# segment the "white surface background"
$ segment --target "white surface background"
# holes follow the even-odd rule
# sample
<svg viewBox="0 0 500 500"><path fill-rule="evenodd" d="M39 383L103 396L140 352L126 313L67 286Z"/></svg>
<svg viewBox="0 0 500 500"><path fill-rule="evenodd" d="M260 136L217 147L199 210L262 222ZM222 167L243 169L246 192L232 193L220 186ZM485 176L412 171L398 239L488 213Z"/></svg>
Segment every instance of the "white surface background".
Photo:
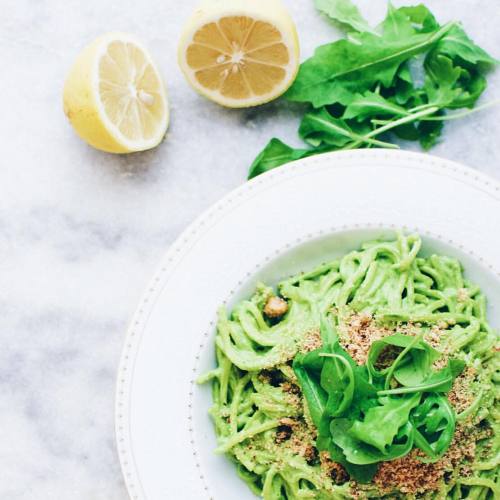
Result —
<svg viewBox="0 0 500 500"><path fill-rule="evenodd" d="M0 20L0 94L2 98L0 125L0 282L0 498L11 500L124 500L128 497L122 483L114 445L113 410L115 374L126 325L145 286L166 248L196 215L245 179L249 163L273 134L295 144L296 114L281 101L255 110L232 111L222 109L198 97L184 81L176 65L176 44L183 22L195 6L195 1L151 0L65 0L2 0ZM171 126L165 142L152 152L119 157L94 151L75 136L62 113L61 96L64 77L79 49L96 36L111 29L133 32L147 44L165 76L171 99ZM448 125L443 142L432 153L456 160L500 178L500 108ZM426 0L441 21L462 19L470 36L495 55L500 57L500 10L496 0ZM330 41L336 32L314 12L311 0L286 0L299 29L303 58L310 55L316 45ZM384 0L357 0L371 20L380 20L386 7ZM490 88L484 100L500 97L500 70L490 78Z"/></svg>

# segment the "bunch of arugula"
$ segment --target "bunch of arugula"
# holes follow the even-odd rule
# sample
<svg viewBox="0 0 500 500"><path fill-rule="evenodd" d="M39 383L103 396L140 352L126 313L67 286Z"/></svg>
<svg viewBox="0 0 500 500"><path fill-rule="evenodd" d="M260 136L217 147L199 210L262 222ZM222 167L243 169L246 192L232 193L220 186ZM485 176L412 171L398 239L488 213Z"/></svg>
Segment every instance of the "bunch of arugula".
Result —
<svg viewBox="0 0 500 500"><path fill-rule="evenodd" d="M297 354L292 365L307 404L311 418L318 431L316 445L319 451L327 451L333 460L343 465L352 478L360 482L369 482L376 472L379 462L391 460L404 456L416 446L426 454L422 461L436 461L448 450L455 430L456 415L444 394L451 389L454 380L463 370L465 362L452 358L445 367L437 371L431 370L431 365L441 355L421 339L423 335L413 336L395 334L373 343L370 348L367 363L361 366L356 364L349 354L341 347L338 337L328 320L322 316L321 323L322 348L304 354ZM381 355L391 348L397 355L384 369L378 368Z"/></svg>
<svg viewBox="0 0 500 500"><path fill-rule="evenodd" d="M348 31L348 37L317 48L313 56L302 64L294 83L284 96L291 101L309 105L299 127L299 135L310 147L296 150L274 137L250 166L249 179L290 161L329 151L367 147L398 148L395 144L387 141L389 132L405 140L418 140L426 151L436 143L442 131L444 121L464 116L472 110L447 115L446 110L473 107L487 86L485 74L497 61L472 42L459 23L453 22L441 26L425 5L396 8L389 3L386 19L375 30L370 27L350 0L314 0L317 8Z"/></svg>

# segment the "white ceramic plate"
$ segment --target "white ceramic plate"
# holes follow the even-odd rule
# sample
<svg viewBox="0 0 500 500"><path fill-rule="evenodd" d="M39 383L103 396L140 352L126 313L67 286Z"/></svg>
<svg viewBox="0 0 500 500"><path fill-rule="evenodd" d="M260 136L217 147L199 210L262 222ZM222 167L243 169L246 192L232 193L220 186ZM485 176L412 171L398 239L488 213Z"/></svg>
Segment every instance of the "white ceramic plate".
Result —
<svg viewBox="0 0 500 500"><path fill-rule="evenodd" d="M216 309L224 302L230 306L241 297L250 294L257 279L272 284L293 273L356 248L363 240L390 234L397 228L420 232L424 240L424 252L436 251L461 258L468 276L482 287L490 299L489 317L494 326L500 323L500 184L468 168L427 155L381 150L361 150L316 156L273 171L241 186L216 204L187 229L169 250L145 294L128 331L118 375L116 410L116 430L119 454L125 479L131 498L143 500L255 499L226 458L214 455L215 437L207 412L210 402L210 388L195 385L197 376L213 366L213 340Z"/></svg>

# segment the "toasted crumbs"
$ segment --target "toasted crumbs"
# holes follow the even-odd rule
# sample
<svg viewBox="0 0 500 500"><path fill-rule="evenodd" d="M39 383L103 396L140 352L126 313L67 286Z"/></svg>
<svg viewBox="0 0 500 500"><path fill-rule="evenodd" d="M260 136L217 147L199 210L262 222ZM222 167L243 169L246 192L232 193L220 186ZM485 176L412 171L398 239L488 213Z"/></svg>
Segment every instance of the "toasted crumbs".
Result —
<svg viewBox="0 0 500 500"><path fill-rule="evenodd" d="M277 369L263 369L258 376L260 380L264 383L277 387L285 381L285 377L281 371Z"/></svg>
<svg viewBox="0 0 500 500"><path fill-rule="evenodd" d="M476 427L471 427L463 424L461 425L457 425L451 445L442 460L445 462L448 468L456 466L462 462L471 462L474 460L476 452L476 441L480 438L481 430Z"/></svg>
<svg viewBox="0 0 500 500"><path fill-rule="evenodd" d="M338 485L342 484L348 481L349 477L346 471L342 465L336 462L332 461L328 453L328 452L323 451L319 453L321 468L326 475L331 478L334 483Z"/></svg>
<svg viewBox="0 0 500 500"><path fill-rule="evenodd" d="M284 392L292 394L300 395L301 393L300 387L296 384L289 381L286 381L281 384L281 388L282 388Z"/></svg>
<svg viewBox="0 0 500 500"><path fill-rule="evenodd" d="M296 384L288 380L280 384L281 388L285 394L285 397L288 403L298 410L300 410L302 406L302 400L300 387Z"/></svg>
<svg viewBox="0 0 500 500"><path fill-rule="evenodd" d="M279 420L280 425L288 426L292 428L292 429L298 426L299 424L299 422L295 419L288 417L284 417Z"/></svg>
<svg viewBox="0 0 500 500"><path fill-rule="evenodd" d="M450 403L457 413L461 413L471 405L474 400L474 395L471 386L471 381L475 378L476 371L473 367L469 367L463 371L455 380L452 387L447 396Z"/></svg>
<svg viewBox="0 0 500 500"><path fill-rule="evenodd" d="M441 344L443 332L449 325L445 322L441 322L437 325L434 325L429 331L425 333L424 337L424 341L428 343L431 347L435 348L439 348Z"/></svg>
<svg viewBox="0 0 500 500"><path fill-rule="evenodd" d="M453 440L447 452L441 459L434 463L424 463L418 458L425 456L423 452L417 449L412 450L408 455L398 459L380 463L378 470L372 481L377 486L382 494L387 494L397 490L405 494L422 494L439 489L442 480L446 480L446 472L459 467L460 476L466 476L470 474L470 464L475 459L476 442L479 438L478 429L460 425L456 429ZM354 494L362 488L354 483L353 488Z"/></svg>
<svg viewBox="0 0 500 500"><path fill-rule="evenodd" d="M312 445L307 445L304 451L304 457L306 461L309 465L314 465L318 463L319 459L319 455L318 451L316 447Z"/></svg>
<svg viewBox="0 0 500 500"><path fill-rule="evenodd" d="M292 435L292 431L291 427L285 425L281 425L277 427L277 429L275 439L275 443L279 444L289 439L290 439L291 435Z"/></svg>
<svg viewBox="0 0 500 500"><path fill-rule="evenodd" d="M376 325L372 316L365 313L354 313L346 318L342 318L339 325L340 339L341 344L348 352L358 365L363 365L366 361L369 349L374 340L378 340L393 333L392 330L382 326Z"/></svg>
<svg viewBox="0 0 500 500"><path fill-rule="evenodd" d="M292 360L293 360L294 356L296 355L297 351L295 344L291 343L288 343L278 346L279 360L280 361L276 364L285 364Z"/></svg>
<svg viewBox="0 0 500 500"><path fill-rule="evenodd" d="M299 348L300 353L305 353L313 351L322 347L322 341L320 331L319 329L314 329L307 332L301 342Z"/></svg>
<svg viewBox="0 0 500 500"><path fill-rule="evenodd" d="M378 324L374 317L366 313L352 313L345 316L340 316L339 330L341 346L346 349L357 364L361 365L366 363L368 352L373 342L395 333L400 333L406 335L414 336L422 332L422 323L402 322L389 326ZM442 351L441 342L444 325L434 325L430 330L426 330L424 336L424 340L437 350ZM436 363L436 367L441 363L445 365L447 361L443 355ZM445 328L449 327L447 322Z"/></svg>
<svg viewBox="0 0 500 500"><path fill-rule="evenodd" d="M409 454L401 458L394 460L380 463L378 470L373 479L373 483L377 486L382 493L388 493L396 489L403 493L408 494L422 493L429 491L437 490L444 475L444 467L441 461L434 463L424 463L418 460L418 450L413 450Z"/></svg>
<svg viewBox="0 0 500 500"><path fill-rule="evenodd" d="M292 435L295 429L297 429L300 424L297 420L289 417L284 417L279 420L279 426L278 424L275 440L276 443L279 444L289 439Z"/></svg>
<svg viewBox="0 0 500 500"><path fill-rule="evenodd" d="M289 393L285 393L285 398L287 403L298 411L302 410L302 400L300 395L298 394Z"/></svg>
<svg viewBox="0 0 500 500"><path fill-rule="evenodd" d="M465 302L470 298L469 293L469 291L465 288L459 288L457 291L457 300L460 302Z"/></svg>
<svg viewBox="0 0 500 500"><path fill-rule="evenodd" d="M288 310L288 304L283 298L276 296L272 296L268 298L263 310L264 314L269 318L275 319L283 316Z"/></svg>
<svg viewBox="0 0 500 500"><path fill-rule="evenodd" d="M280 421L280 423L288 427L290 434L282 441L276 440L276 443L286 447L288 449L295 455L302 456L307 462L312 464L316 460L315 453L317 454L317 450L314 446L314 442L316 437L314 433L304 419L291 419L285 418Z"/></svg>

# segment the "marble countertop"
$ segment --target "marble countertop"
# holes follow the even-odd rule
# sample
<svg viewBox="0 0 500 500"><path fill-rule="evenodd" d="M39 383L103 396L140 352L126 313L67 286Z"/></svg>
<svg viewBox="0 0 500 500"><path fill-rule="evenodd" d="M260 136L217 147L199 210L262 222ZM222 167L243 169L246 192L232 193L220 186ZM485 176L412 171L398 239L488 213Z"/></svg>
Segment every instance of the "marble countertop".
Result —
<svg viewBox="0 0 500 500"><path fill-rule="evenodd" d="M44 1L3 0L0 24L0 90L2 95L0 193L0 312L1 316L0 383L0 498L12 500L123 500L127 498L115 452L113 418L115 374L127 323L163 252L189 222L228 191L244 182L249 164L268 139L275 135L296 144L296 114L282 102L251 110L225 110L197 96L185 82L176 65L176 46L182 23L194 7L195 1L151 0L140 2L129 0ZM64 76L81 47L100 33L112 30L133 32L149 46L168 84L171 104L171 125L166 139L155 151L125 156L113 156L93 150L76 137L62 112L61 97ZM462 162L500 179L500 107L448 125L443 142L433 150L434 154ZM440 20L461 19L473 39L498 56L500 44L497 0L425 0ZM297 23L304 57L309 56L316 45L332 40L335 30L313 10L312 0L285 0ZM358 0L370 20L382 18L385 0ZM500 71L490 77L490 87L484 100L500 97Z"/></svg>

